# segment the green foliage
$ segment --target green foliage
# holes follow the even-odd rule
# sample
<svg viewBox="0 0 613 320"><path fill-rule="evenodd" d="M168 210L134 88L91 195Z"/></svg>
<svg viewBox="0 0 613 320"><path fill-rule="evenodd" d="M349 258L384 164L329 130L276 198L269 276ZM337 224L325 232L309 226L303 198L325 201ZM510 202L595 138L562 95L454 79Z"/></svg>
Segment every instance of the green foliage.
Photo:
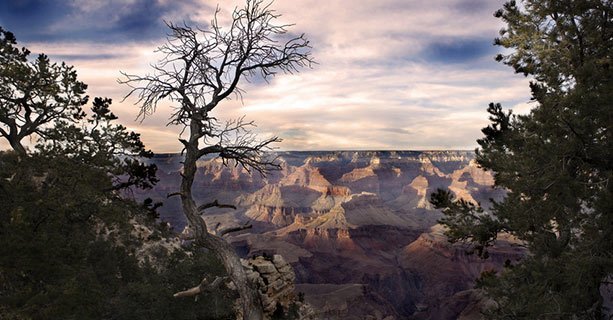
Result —
<svg viewBox="0 0 613 320"><path fill-rule="evenodd" d="M172 298L174 293L196 285L201 279L185 278L184 274L223 275L221 264L212 254L189 248L176 249L170 256L163 254L155 256L155 262L137 260L137 253L146 243L174 235L167 225L156 221L158 205L149 200L139 204L121 197L120 191L128 187L149 188L156 182L156 167L141 163L140 159L152 155L141 142L139 135L112 121L118 119L110 110L111 99L95 98L89 117L81 108L88 99L83 95L86 85L76 80L76 72L70 67L50 63L43 54L34 63L27 62L28 50L15 48L16 40L12 34L0 28L0 133L9 140L14 151L0 152L0 319L229 319L233 317L232 305L233 293L226 289L201 295L198 300ZM141 239L133 234L135 221L152 229L154 233L147 239ZM22 138L35 133L40 139L32 152L28 153L20 143Z"/></svg>
<svg viewBox="0 0 613 320"><path fill-rule="evenodd" d="M122 288L112 312L113 318L120 319L219 319L234 319L233 302L237 297L236 293L226 288L221 288L214 292L206 292L195 298L175 299L172 295L177 292L195 286L199 282L184 275L201 275L205 274L211 277L226 275L222 265L212 254L194 250L191 257L187 256L185 252L177 251L169 258L163 271L159 273L154 268L145 268L145 275L141 281L129 283Z"/></svg>
<svg viewBox="0 0 613 320"><path fill-rule="evenodd" d="M179 319L224 319L232 316L231 301L232 293L228 290L201 296L198 301L187 299L174 299L171 294L196 285L200 280L184 276L188 274L224 274L221 265L211 254L196 251L190 256L181 250L153 265L147 263L143 266L135 259L135 252L142 243L132 237L130 219L146 220L147 210L106 191L113 181L100 170L69 158L48 158L36 155L20 160L14 153L2 153L0 157L0 220L0 291L0 308L25 318L40 319L167 319L173 317ZM115 230L107 237L101 236L101 228Z"/></svg>
<svg viewBox="0 0 613 320"><path fill-rule="evenodd" d="M88 86L77 79L77 74L73 67L65 64L52 63L43 53L33 62L28 61L29 51L25 48L18 49L16 39L14 35L0 27L0 97L0 135L8 141L15 152L24 157L27 152L21 142L26 136L39 138L36 151L50 157L60 155L94 166L106 169L108 175L115 178L115 183L111 188L117 190L132 187L150 188L157 181L155 175L157 168L153 165L146 165L139 159L152 157L152 152L146 149L137 133L128 131L126 127L113 123L117 118L110 110L111 98L95 98L89 117L83 109L89 98L84 94Z"/></svg>
<svg viewBox="0 0 613 320"><path fill-rule="evenodd" d="M15 151L23 155L27 152L21 142L26 137L34 135L44 136L46 128L58 120L73 121L78 120L84 116L82 106L87 103L88 98L85 94L87 85L77 80L76 70L62 62L61 64L52 63L46 55L41 54L33 61L28 60L30 51L24 48L16 48L16 39L14 35L0 27L0 136L8 140Z"/></svg>
<svg viewBox="0 0 613 320"><path fill-rule="evenodd" d="M481 245L491 244L500 230L511 233L527 245L530 253L521 265L506 269L499 277L488 275L480 283L498 303L499 307L490 314L491 318L508 319L590 319L600 317L602 298L598 290L613 269L613 147L612 143L613 127L613 72L611 61L613 46L613 8L610 1L583 0L579 1L561 1L525 0L520 5L510 0L495 14L507 24L496 44L511 50L509 54L499 55L497 59L532 78L531 87L534 107L528 115L513 115L511 111L504 111L500 104L489 104L491 125L483 129L484 137L478 140L477 161L481 166L494 172L496 186L509 191L501 203L494 203L491 212L482 215L476 206L454 202L450 195L439 192L433 199L436 206L444 209L446 217L441 221L450 227L449 233L454 240L472 240Z"/></svg>
<svg viewBox="0 0 613 320"><path fill-rule="evenodd" d="M498 233L505 229L495 218L487 213L479 206L463 199L455 199L451 191L439 189L431 195L430 201L435 208L441 208L444 217L440 219L439 223L453 227L446 230L445 234L448 238L450 242L470 242L474 243L474 248L478 255L483 258L487 258L489 255L486 249L488 246L492 245Z"/></svg>
<svg viewBox="0 0 613 320"><path fill-rule="evenodd" d="M70 158L75 161L102 169L110 176L114 178L113 186L108 189L119 190L131 187L150 188L158 181L156 177L157 167L153 164L147 165L139 160L146 158L151 158L153 153L145 148L138 133L128 131L125 126L113 123L118 118L110 111L111 99L95 97L91 108L92 114L77 121L56 120L54 127L46 129L45 139L40 140L36 147L39 153L51 157L59 155Z"/></svg>
<svg viewBox="0 0 613 320"><path fill-rule="evenodd" d="M108 201L114 200L100 195L100 189L110 185L110 181L106 181L94 170L66 159L47 159L39 157L31 157L18 161L13 154L2 154L0 200L3 204L0 223L0 269L5 279L2 299L3 303L33 318L58 318L73 309L73 303L81 303L83 298L102 302L100 288L103 282L96 280L95 266L87 261L93 257L103 256L95 231L96 224L103 223L125 229L127 224L118 224L128 208ZM89 302L80 311L83 317L92 318L99 313L100 303ZM109 274L114 274L118 270L109 270Z"/></svg>

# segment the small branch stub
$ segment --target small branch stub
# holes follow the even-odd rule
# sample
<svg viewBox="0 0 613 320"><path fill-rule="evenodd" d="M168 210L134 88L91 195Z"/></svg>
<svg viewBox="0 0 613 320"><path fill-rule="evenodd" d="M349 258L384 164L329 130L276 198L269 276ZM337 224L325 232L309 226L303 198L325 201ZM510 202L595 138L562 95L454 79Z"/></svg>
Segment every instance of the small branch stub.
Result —
<svg viewBox="0 0 613 320"><path fill-rule="evenodd" d="M221 284L228 277L217 277L210 283L208 283L208 278L204 277L200 284L196 286L186 290L178 292L173 295L174 298L193 297L207 291L212 291L218 288Z"/></svg>

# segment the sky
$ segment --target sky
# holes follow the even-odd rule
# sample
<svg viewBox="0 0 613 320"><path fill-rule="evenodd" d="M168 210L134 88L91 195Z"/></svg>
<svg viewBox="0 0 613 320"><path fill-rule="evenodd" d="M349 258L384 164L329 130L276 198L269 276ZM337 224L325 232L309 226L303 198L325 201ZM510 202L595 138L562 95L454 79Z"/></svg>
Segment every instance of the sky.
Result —
<svg viewBox="0 0 613 320"><path fill-rule="evenodd" d="M317 64L291 75L279 74L268 82L260 81L243 82L243 100L227 100L217 107L215 116L223 120L242 116L257 123L255 130L263 139L274 134L284 140L276 145L280 150L416 150L475 149L482 128L488 124L486 108L490 102L498 102L520 114L530 110L528 80L493 58L502 49L492 45L503 25L492 13L503 4L504 0L359 0L276 0L271 7L280 14L279 23L292 23L291 34L304 33L312 45L312 54ZM210 21L218 4L220 20L227 21L233 9L245 5L242 1L174 0L1 0L0 5L0 26L14 33L19 45L27 47L34 54L45 53L53 60L75 66L81 80L89 85L89 96L105 96L113 99L112 109L125 126L140 133L145 144L155 152L179 152L181 147L177 139L181 128L166 125L171 112L170 103L163 103L153 115L141 121L136 120L139 109L132 98L120 102L130 89L116 81L121 77L120 71L143 75L151 71L150 65L160 58L153 51L165 42L167 31L164 21L205 27Z"/></svg>

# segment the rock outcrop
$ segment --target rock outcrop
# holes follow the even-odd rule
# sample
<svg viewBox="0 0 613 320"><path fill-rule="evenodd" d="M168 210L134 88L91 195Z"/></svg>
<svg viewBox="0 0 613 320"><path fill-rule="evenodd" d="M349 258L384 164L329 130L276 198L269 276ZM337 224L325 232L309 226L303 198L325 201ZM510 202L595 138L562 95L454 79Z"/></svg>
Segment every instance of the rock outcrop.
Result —
<svg viewBox="0 0 613 320"><path fill-rule="evenodd" d="M292 268L281 255L276 254L269 258L262 256L253 257L249 259L241 259L249 280L256 284L265 312L265 316L269 318L275 315L290 315L296 317L296 319L314 319L314 312L310 306L299 300L295 292L295 281L296 277Z"/></svg>

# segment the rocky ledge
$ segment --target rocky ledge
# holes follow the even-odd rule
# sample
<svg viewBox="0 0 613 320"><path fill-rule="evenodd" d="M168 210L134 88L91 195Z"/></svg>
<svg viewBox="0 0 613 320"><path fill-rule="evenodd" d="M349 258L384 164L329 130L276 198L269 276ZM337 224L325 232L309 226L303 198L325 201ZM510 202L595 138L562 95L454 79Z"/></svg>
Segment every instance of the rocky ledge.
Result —
<svg viewBox="0 0 613 320"><path fill-rule="evenodd" d="M295 281L296 277L292 268L281 255L276 254L271 257L259 256L241 260L247 274L248 279L256 285L263 305L266 317L270 318L276 315L292 316L298 319L315 319L312 307L302 301L295 293Z"/></svg>

